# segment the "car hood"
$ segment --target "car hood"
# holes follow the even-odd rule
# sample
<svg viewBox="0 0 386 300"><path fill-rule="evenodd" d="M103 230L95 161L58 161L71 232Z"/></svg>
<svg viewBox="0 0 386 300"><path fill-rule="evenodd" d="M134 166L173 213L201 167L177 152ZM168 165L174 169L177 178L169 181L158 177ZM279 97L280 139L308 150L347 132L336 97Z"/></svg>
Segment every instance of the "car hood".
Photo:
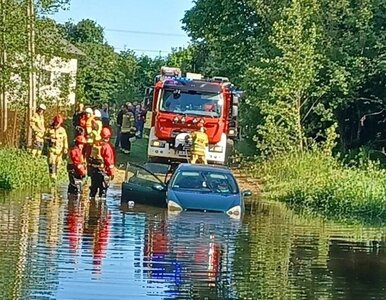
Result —
<svg viewBox="0 0 386 300"><path fill-rule="evenodd" d="M183 209L188 210L201 210L216 211L227 212L231 208L238 205L241 205L241 194L220 194L209 192L182 191L176 190L169 190L168 195L168 199L175 202L180 205Z"/></svg>

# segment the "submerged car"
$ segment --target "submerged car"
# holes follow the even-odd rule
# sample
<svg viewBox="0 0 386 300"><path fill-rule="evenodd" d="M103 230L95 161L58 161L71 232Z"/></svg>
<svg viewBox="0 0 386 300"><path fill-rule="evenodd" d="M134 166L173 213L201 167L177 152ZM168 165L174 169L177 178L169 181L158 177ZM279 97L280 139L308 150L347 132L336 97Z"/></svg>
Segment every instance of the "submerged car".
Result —
<svg viewBox="0 0 386 300"><path fill-rule="evenodd" d="M134 175L127 177L122 186L122 201L133 201L137 203L161 206L167 206L169 211L173 212L186 210L191 211L199 211L222 212L234 217L240 217L244 210L244 197L251 196L251 192L247 191L241 192L236 180L230 169L224 167L204 165L188 164L180 164L173 172L172 176L167 172L163 172L166 174L157 174L145 167L133 166L138 170L130 172Z"/></svg>

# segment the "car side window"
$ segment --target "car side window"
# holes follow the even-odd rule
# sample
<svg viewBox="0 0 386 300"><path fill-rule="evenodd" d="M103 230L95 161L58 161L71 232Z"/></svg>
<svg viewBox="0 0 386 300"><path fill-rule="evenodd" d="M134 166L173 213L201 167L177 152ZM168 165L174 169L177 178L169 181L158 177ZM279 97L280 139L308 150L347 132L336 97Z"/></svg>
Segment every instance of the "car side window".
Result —
<svg viewBox="0 0 386 300"><path fill-rule="evenodd" d="M152 186L156 183L160 183L158 179L148 172L144 170L140 169L137 169L129 175L132 175L128 177L128 182L129 182L146 186Z"/></svg>

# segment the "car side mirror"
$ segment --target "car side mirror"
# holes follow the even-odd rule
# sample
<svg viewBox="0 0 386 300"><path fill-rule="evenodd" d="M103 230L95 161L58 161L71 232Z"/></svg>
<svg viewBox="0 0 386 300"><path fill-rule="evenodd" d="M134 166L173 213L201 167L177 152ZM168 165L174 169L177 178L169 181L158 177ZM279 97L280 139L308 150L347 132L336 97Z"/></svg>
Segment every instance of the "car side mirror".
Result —
<svg viewBox="0 0 386 300"><path fill-rule="evenodd" d="M158 184L154 184L152 187L152 189L159 192L163 192L166 191L166 186L164 185Z"/></svg>
<svg viewBox="0 0 386 300"><path fill-rule="evenodd" d="M249 190L245 190L247 191L243 191L242 194L244 197L251 197L252 196L252 192Z"/></svg>

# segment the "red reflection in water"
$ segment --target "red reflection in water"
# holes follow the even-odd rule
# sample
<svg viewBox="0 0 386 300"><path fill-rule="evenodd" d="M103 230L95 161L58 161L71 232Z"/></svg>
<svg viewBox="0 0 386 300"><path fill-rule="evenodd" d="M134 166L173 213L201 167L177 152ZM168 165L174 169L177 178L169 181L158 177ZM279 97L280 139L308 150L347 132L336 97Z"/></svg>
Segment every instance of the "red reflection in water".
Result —
<svg viewBox="0 0 386 300"><path fill-rule="evenodd" d="M101 274L101 267L105 254L109 240L111 220L111 214L108 210L103 201L98 201L94 200L90 201L87 199L71 199L70 197L68 204L68 213L67 217L68 233L70 251L77 257L81 241L83 241L83 245L92 251L93 265L93 272L97 274Z"/></svg>
<svg viewBox="0 0 386 300"><path fill-rule="evenodd" d="M68 213L67 218L68 232L69 244L71 252L76 255L78 251L81 237L83 230L84 224L84 220L81 206L76 199L69 199L68 204Z"/></svg>
<svg viewBox="0 0 386 300"><path fill-rule="evenodd" d="M144 251L145 256L151 257L155 255L163 255L167 253L168 249L168 240L166 230L165 222L161 220L161 223L156 225L150 224L149 225L149 231L147 237L146 235Z"/></svg>
<svg viewBox="0 0 386 300"><path fill-rule="evenodd" d="M207 266L207 274L209 283L215 283L220 273L221 257L222 255L221 246L215 242L213 236L210 239L209 245L205 243L198 244L195 249L193 256L194 262L198 265L203 265Z"/></svg>
<svg viewBox="0 0 386 300"><path fill-rule="evenodd" d="M110 231L111 214L108 211L107 214L102 217L99 223L99 225L94 236L95 237L94 241L93 254L93 263L95 267L95 270L100 272L101 268L100 267L105 254L108 243L108 242Z"/></svg>

